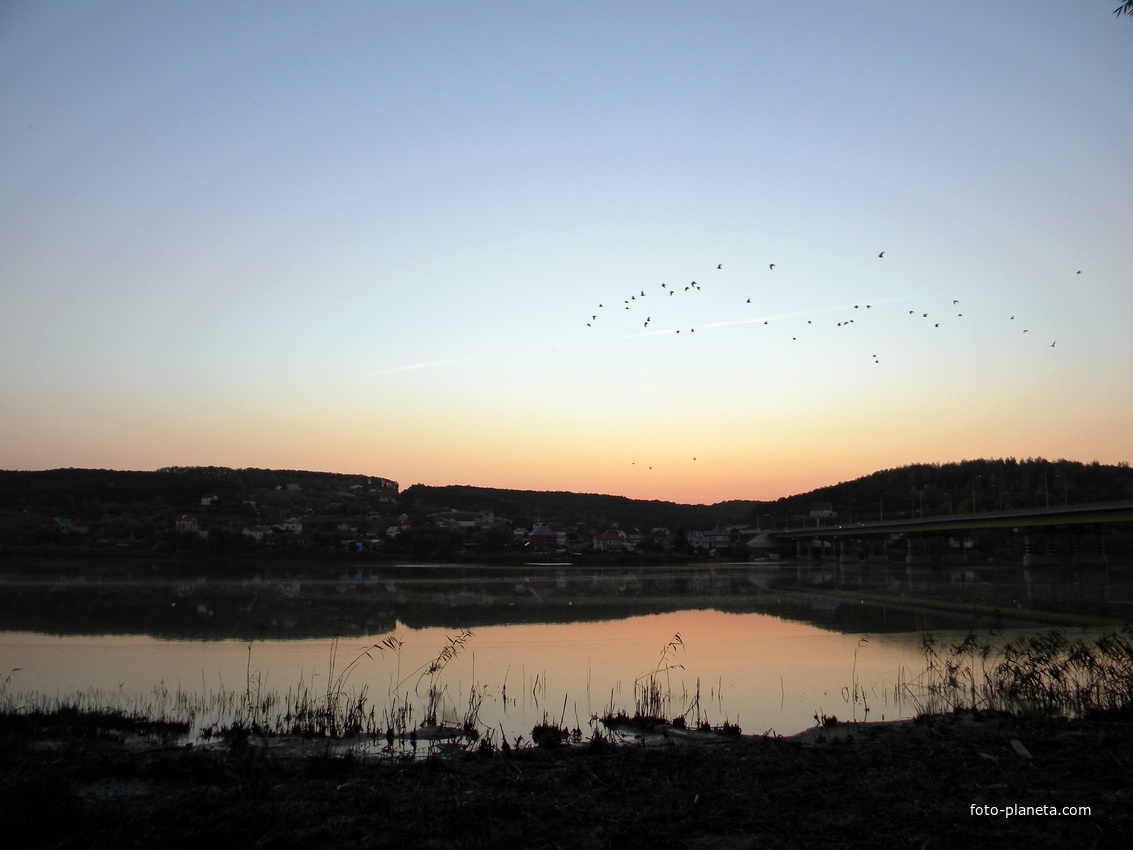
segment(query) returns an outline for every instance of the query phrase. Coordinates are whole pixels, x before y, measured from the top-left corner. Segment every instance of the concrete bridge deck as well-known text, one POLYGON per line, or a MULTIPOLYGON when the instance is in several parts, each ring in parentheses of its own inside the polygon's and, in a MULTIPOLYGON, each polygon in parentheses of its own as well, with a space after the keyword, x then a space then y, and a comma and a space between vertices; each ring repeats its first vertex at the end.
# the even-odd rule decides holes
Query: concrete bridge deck
POLYGON ((1045 508, 943 515, 877 522, 806 525, 766 532, 771 538, 784 540, 875 536, 879 535, 910 534, 988 529, 1037 530, 1045 528, 1063 528, 1113 525, 1133 522, 1133 500, 1054 506, 1045 508))

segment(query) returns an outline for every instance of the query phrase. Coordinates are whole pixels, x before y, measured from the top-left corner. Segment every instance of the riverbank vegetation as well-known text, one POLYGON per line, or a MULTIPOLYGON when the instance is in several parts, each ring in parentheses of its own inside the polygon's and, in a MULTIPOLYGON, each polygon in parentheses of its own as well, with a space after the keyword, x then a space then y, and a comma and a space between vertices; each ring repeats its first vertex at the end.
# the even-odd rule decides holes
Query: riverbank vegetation
MULTIPOLYGON (((1123 847, 1133 824, 1127 778, 1133 755, 1130 633, 1126 630, 1088 642, 1052 632, 998 646, 990 633, 943 645, 925 636, 925 671, 899 686, 923 701, 924 713, 905 723, 851 723, 823 716, 813 733, 789 739, 759 735, 616 737, 596 725, 588 736, 533 734, 526 742, 485 735, 456 744, 413 742, 427 753, 382 748, 384 735, 369 735, 357 721, 365 694, 348 693, 350 662, 342 666, 329 689, 289 708, 307 732, 276 734, 252 721, 263 698, 253 666, 238 701, 250 715, 205 743, 186 744, 179 722, 146 715, 139 707, 107 709, 90 702, 33 705, 5 690, 0 701, 0 816, 25 847, 143 846, 196 847, 214 841, 264 847, 681 847, 1017 847, 1123 847), (374 738, 375 747, 332 747, 329 742, 374 738)), ((686 706, 674 705, 664 677, 679 661, 679 634, 663 649, 656 667, 636 680, 634 716, 683 732, 686 706)), ((427 698, 442 684, 444 662, 468 637, 458 634, 425 669, 412 672, 427 698)), ((397 653, 396 641, 374 650, 397 653)))
MULTIPOLYGON (((482 722, 479 711, 486 689, 507 696, 506 686, 472 682, 465 691, 452 691, 444 679, 445 669, 473 641, 473 632, 465 629, 449 637, 433 659, 410 670, 401 670, 402 641, 392 634, 342 663, 338 637, 332 639, 324 686, 303 679, 284 693, 264 685, 265 674, 253 664, 254 641, 249 641, 245 686, 194 693, 158 684, 147 694, 86 692, 61 696, 21 692, 13 686, 13 670, 0 679, 0 716, 76 722, 85 717, 95 727, 108 721, 149 734, 178 735, 187 745, 218 741, 245 744, 253 737, 261 741, 293 739, 327 741, 337 753, 394 758, 431 754, 439 741, 449 749, 475 749, 484 754, 538 744, 589 741, 593 745, 622 740, 689 738, 687 731, 710 733, 705 740, 739 736, 742 730, 725 718, 714 726, 702 704, 699 679, 693 691, 674 692, 671 675, 684 669, 680 657, 684 643, 679 632, 662 648, 656 666, 633 679, 633 706, 619 705, 613 693, 603 715, 589 718, 588 734, 577 717, 572 729, 565 724, 568 695, 564 696, 562 717, 545 717, 528 738, 514 738, 482 722), (388 692, 377 696, 349 681, 360 663, 380 655, 393 665, 388 692)), ((930 634, 922 635, 923 669, 918 673, 904 673, 885 697, 890 706, 921 718, 966 712, 1041 719, 1133 719, 1133 629, 1127 627, 1091 638, 1073 637, 1058 629, 1001 640, 996 631, 968 633, 961 641, 940 643, 930 634)), ((843 694, 855 720, 869 721, 868 691, 857 679, 856 650, 851 675, 843 694)), ((819 727, 837 724, 835 716, 815 715, 819 727)), ((863 634, 858 649, 870 640, 863 634)))

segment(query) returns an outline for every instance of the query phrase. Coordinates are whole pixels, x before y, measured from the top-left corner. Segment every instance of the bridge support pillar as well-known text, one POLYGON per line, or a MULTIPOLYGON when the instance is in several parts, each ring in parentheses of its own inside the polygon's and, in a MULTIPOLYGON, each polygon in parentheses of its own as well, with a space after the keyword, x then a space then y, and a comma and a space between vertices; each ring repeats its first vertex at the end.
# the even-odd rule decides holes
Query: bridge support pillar
POLYGON ((812 556, 811 542, 809 539, 805 541, 801 538, 796 540, 796 563, 797 581, 801 584, 806 584, 813 583, 815 571, 814 562, 812 556))
POLYGON ((928 564, 931 560, 931 554, 927 537, 907 537, 907 545, 906 564, 928 564))
POLYGON ((1094 547, 1088 547, 1084 534, 1079 533, 1074 536, 1073 557, 1073 565, 1078 566, 1106 566, 1108 562, 1105 547, 1104 537, 1099 534, 1095 535, 1094 547))
POLYGON ((841 539, 840 544, 839 563, 840 581, 842 585, 856 586, 861 584, 864 577, 864 569, 862 565, 862 560, 859 550, 859 541, 855 539, 841 539))
POLYGON ((1044 535, 1042 540, 1037 539, 1038 535, 1027 532, 1024 536, 1024 555, 1023 562, 1024 568, 1042 566, 1054 564, 1056 559, 1053 542, 1049 536, 1044 535), (1039 547, 1040 541, 1043 545, 1040 553, 1039 547))
POLYGON ((948 537, 943 540, 943 544, 944 548, 942 556, 942 561, 953 564, 965 564, 968 560, 968 554, 964 544, 964 537, 960 536, 958 540, 948 537), (954 546, 954 542, 958 544, 954 546))
POLYGON ((868 544, 868 553, 867 557, 869 562, 884 563, 888 562, 888 542, 886 538, 879 539, 871 539, 868 544))

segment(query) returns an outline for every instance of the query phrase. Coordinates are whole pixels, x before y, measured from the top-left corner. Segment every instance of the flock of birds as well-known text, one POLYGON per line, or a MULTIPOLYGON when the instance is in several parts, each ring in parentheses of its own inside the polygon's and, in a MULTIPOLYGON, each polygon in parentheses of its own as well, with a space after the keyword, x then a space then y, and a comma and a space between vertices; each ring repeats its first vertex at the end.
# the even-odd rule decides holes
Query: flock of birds
MULTIPOLYGON (((592 312, 586 324, 587 328, 594 328, 602 317, 612 311, 621 312, 644 308, 648 297, 646 290, 640 289, 625 298, 618 305, 616 301, 598 303, 596 312, 592 312)), ((702 292, 702 285, 693 279, 689 284, 672 286, 662 281, 653 294, 660 296, 663 302, 670 298, 702 292)), ((932 319, 932 327, 939 328, 945 317, 939 317, 939 313, 920 310, 908 310, 908 315, 926 320, 932 319)), ((856 318, 861 312, 844 317, 833 325, 838 328, 845 328, 855 324, 856 318)), ((960 299, 952 299, 951 307, 956 313, 946 318, 963 318, 964 314, 960 310, 960 299)), ((642 325, 643 332, 655 323, 652 313, 647 310, 642 325)), ((854 311, 873 311, 873 305, 868 303, 852 305, 854 311)), ((879 354, 875 353, 871 355, 874 364, 881 364, 879 354)), ((715 271, 724 271, 724 264, 718 263, 715 267, 715 271)), ((668 332, 680 335, 682 328, 675 328, 668 332)), ((877 254, 877 259, 885 259, 885 250, 877 254)), ((776 270, 776 263, 769 263, 768 271, 776 270)), ((815 319, 806 319, 806 325, 815 325, 815 319)), ((688 333, 695 333, 696 326, 687 327, 688 333)), ((773 319, 764 319, 761 324, 769 325, 773 319)), ((798 342, 797 330, 790 340, 798 342)), ((1055 348, 1057 340, 1049 343, 1047 347, 1055 348)), ((747 296, 745 304, 751 305, 752 299, 747 296)), ((1007 321, 1015 321, 1016 315, 1011 315, 1007 321)), ((1025 334, 1031 330, 1024 327, 1021 332, 1025 334)), ((1079 269, 1076 274, 1083 273, 1079 269)))
MULTIPOLYGON (((648 291, 640 288, 623 298, 604 301, 590 312, 586 327, 592 329, 602 322, 616 321, 616 317, 624 320, 627 313, 645 313, 643 318, 635 317, 641 324, 636 334, 667 334, 696 333, 697 327, 688 325, 684 298, 699 298, 703 290, 700 282, 692 280, 686 284, 674 285, 663 282, 648 291), (677 329, 670 320, 673 313, 672 307, 677 307, 679 317, 687 320, 677 329), (651 326, 667 324, 664 330, 650 330, 651 326)), ((872 317, 884 312, 894 304, 893 298, 875 304, 862 302, 846 306, 844 315, 835 320, 805 317, 799 314, 762 318, 742 318, 702 324, 702 328, 741 323, 766 325, 790 322, 791 341, 798 341, 809 328, 833 327, 839 329, 870 323, 864 316, 872 317)), ((937 330, 965 316, 960 298, 951 298, 925 309, 907 309, 907 316, 937 330)), ((1031 334, 1030 329, 1013 314, 1003 318, 1003 322, 1014 323, 1016 333, 1031 334)), ((654 470, 653 464, 631 461, 631 465, 643 470, 654 470)), ((738 302, 734 306, 738 311, 752 304, 752 296, 738 302)), ((880 349, 869 356, 874 364, 881 364, 880 349)), ((724 271, 724 264, 719 262, 711 273, 724 271)), ((876 256, 878 260, 884 260, 887 252, 881 251, 876 256)), ((775 272, 776 263, 768 263, 768 272, 775 272)), ((1058 344, 1055 339, 1046 345, 1053 349, 1058 344)), ((815 315, 829 311, 816 309, 815 315)))

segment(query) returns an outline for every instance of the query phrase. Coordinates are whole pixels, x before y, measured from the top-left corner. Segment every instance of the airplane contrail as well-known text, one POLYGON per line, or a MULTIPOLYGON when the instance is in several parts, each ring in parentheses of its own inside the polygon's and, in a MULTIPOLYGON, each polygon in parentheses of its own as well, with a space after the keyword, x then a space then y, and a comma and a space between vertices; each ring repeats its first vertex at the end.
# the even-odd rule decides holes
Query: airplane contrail
POLYGON ((367 373, 367 377, 387 375, 416 370, 452 363, 459 362, 459 359, 449 359, 402 365, 367 373))

